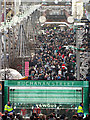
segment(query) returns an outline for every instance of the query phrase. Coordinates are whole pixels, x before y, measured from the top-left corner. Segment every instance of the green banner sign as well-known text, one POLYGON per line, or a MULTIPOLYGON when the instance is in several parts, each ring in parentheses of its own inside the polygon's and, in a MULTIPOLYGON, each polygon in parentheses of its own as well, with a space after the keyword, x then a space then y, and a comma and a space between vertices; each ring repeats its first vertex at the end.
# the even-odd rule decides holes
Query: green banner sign
POLYGON ((24 86, 28 87, 33 86, 43 86, 41 87, 46 86, 51 87, 53 86, 56 87, 54 86, 59 87, 88 87, 89 85, 88 81, 49 81, 39 80, 35 81, 31 80, 33 81, 27 80, 6 80, 5 82, 5 86, 22 86, 20 87, 24 86))
POLYGON ((76 106, 80 104, 83 100, 84 106, 84 113, 87 114, 89 109, 88 107, 89 107, 88 95, 89 91, 89 82, 87 81, 58 81, 52 80, 54 81, 36 80, 5 80, 4 88, 5 92, 4 103, 6 104, 8 100, 9 99, 16 107, 26 105, 38 104, 47 105, 47 104, 52 105, 60 104, 63 105, 72 105, 74 104, 76 106))

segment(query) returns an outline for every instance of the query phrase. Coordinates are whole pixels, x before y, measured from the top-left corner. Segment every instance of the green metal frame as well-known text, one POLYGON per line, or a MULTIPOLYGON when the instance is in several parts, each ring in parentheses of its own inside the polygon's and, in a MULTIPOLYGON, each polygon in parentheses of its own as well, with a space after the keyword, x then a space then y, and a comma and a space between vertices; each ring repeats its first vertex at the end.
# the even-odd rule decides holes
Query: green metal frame
MULTIPOLYGON (((87 114, 89 113, 89 96, 88 98, 89 90, 89 82, 87 81, 53 81, 49 80, 51 81, 39 80, 32 80, 34 81, 26 80, 6 80, 4 84, 4 89, 5 93, 3 94, 5 95, 4 98, 4 104, 6 104, 8 100, 8 93, 9 95, 8 90, 8 88, 11 87, 54 87, 58 88, 56 87, 60 88, 59 87, 65 88, 69 87, 67 88, 76 88, 74 87, 79 88, 83 89, 82 90, 82 95, 81 97, 83 97, 79 99, 81 100, 82 98, 82 101, 80 102, 83 102, 84 106, 84 113, 87 114)), ((80 94, 78 94, 78 95, 80 98, 80 94)), ((78 97, 77 100, 78 102, 78 97)), ((68 100, 67 103, 68 105, 68 100)), ((67 90, 68 92, 68 89, 67 90)))

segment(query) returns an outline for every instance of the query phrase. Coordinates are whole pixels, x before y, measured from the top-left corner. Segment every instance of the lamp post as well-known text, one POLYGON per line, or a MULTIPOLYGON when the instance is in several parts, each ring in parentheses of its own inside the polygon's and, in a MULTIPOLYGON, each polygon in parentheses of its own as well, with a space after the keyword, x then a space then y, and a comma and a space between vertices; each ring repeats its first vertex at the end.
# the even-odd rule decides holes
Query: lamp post
POLYGON ((80 80, 80 53, 78 49, 79 49, 79 45, 78 40, 79 30, 77 28, 76 33, 76 45, 77 49, 76 56, 77 70, 77 80, 80 80))
POLYGON ((79 27, 81 26, 85 26, 85 23, 80 23, 76 22, 75 24, 74 22, 74 26, 76 30, 76 59, 77 69, 76 74, 77 72, 77 80, 80 80, 80 50, 86 50, 84 48, 80 48, 79 40, 80 38, 80 31, 79 27))

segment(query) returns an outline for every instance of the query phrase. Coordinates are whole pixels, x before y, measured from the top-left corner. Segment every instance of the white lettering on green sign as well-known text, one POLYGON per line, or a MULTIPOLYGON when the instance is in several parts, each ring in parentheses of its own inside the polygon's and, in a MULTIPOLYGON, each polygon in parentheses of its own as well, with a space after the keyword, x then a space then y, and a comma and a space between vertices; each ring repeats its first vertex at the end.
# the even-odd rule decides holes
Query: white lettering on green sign
POLYGON ((74 84, 74 82, 69 83, 71 82, 63 82, 57 81, 59 82, 55 81, 47 81, 49 82, 45 81, 18 81, 17 84, 17 86, 73 86, 74 84))
POLYGON ((25 87, 34 86, 43 86, 41 87, 45 86, 49 86, 47 87, 53 86, 60 87, 58 86, 67 87, 88 87, 89 86, 89 82, 87 81, 43 81, 45 80, 41 81, 43 80, 39 81, 41 80, 36 81, 24 80, 18 80, 20 81, 16 80, 6 80, 4 85, 7 86, 27 86, 25 87))

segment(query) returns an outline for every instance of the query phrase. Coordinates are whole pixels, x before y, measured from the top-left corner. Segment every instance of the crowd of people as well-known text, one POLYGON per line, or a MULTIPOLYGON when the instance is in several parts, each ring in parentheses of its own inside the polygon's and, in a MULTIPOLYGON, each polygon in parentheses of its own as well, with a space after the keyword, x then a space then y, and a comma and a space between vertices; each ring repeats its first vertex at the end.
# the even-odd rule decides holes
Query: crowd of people
POLYGON ((31 117, 30 116, 30 120, 89 120, 90 115, 89 117, 89 115, 85 115, 87 116, 83 119, 82 117, 79 117, 76 115, 71 116, 71 119, 70 119, 64 114, 63 113, 60 117, 56 117, 56 114, 54 112, 48 115, 40 114, 38 115, 33 113, 31 117))
POLYGON ((35 52, 35 54, 30 60, 30 64, 29 79, 31 80, 35 79, 44 80, 76 80, 75 72, 76 70, 76 57, 75 50, 70 47, 70 45, 73 46, 76 44, 76 39, 75 34, 73 30, 69 29, 62 31, 61 32, 60 28, 52 29, 48 28, 44 30, 44 34, 39 35, 38 38, 39 41, 37 42, 39 43, 38 48, 35 52))
MULTIPOLYGON (((3 115, 0 111, 0 120, 89 120, 90 117, 87 113, 86 117, 84 117, 83 104, 84 103, 80 103, 80 104, 77 109, 75 113, 76 114, 69 115, 67 116, 64 111, 64 113, 62 113, 58 110, 60 109, 56 109, 56 113, 54 109, 53 113, 51 110, 50 113, 47 114, 43 113, 40 107, 36 107, 36 106, 33 107, 31 115, 27 118, 24 113, 17 114, 15 113, 11 104, 9 100, 8 102, 5 106, 4 109, 4 113, 3 115)), ((21 111, 23 112, 27 111, 25 110, 26 111, 21 111)), ((29 113, 30 115, 30 110, 29 113)))

